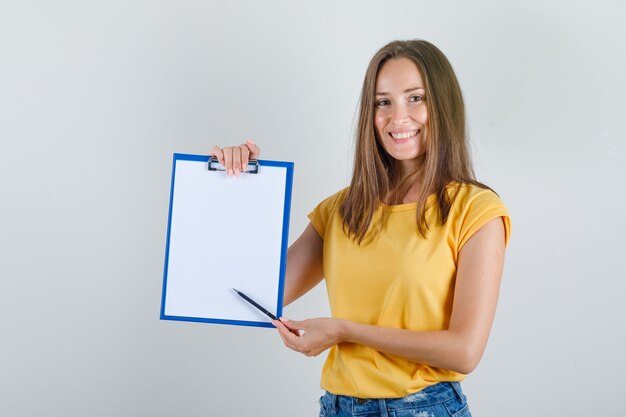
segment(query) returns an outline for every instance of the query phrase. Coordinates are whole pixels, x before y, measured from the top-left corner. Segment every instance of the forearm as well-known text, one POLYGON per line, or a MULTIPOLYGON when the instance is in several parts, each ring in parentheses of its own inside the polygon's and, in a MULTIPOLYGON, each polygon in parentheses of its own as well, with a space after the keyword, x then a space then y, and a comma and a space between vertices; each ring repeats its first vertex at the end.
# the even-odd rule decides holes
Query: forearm
POLYGON ((345 320, 338 320, 339 340, 368 346, 381 352, 401 357, 413 361, 466 374, 470 373, 478 363, 482 355, 484 348, 469 335, 449 330, 435 331, 417 331, 362 324, 345 320))
POLYGON ((288 263, 285 285, 283 305, 286 306, 290 304, 305 294, 319 283, 322 279, 321 274, 316 271, 305 273, 301 272, 300 265, 297 265, 295 261, 291 263, 288 263))
POLYGON ((322 260, 322 240, 312 226, 309 224, 302 234, 290 247, 288 251, 284 299, 285 306, 294 301, 307 292, 321 281, 323 275, 322 260))

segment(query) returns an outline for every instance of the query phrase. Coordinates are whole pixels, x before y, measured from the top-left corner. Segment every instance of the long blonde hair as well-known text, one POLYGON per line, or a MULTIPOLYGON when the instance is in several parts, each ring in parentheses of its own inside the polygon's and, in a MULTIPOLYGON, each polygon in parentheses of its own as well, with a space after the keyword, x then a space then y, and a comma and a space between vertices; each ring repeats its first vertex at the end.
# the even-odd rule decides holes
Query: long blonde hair
POLYGON ((442 224, 446 222, 456 193, 447 191, 448 185, 455 183, 472 183, 484 188, 489 188, 476 181, 469 155, 464 103, 461 90, 453 69, 445 55, 435 45, 423 40, 394 41, 381 48, 374 56, 368 66, 362 88, 356 138, 356 148, 352 180, 341 208, 345 229, 360 244, 363 240, 372 220, 374 212, 386 198, 391 198, 390 204, 399 204, 413 183, 419 180, 420 184, 417 200, 417 230, 425 238, 428 230, 426 219, 426 200, 432 192, 437 196, 438 219, 442 224), (400 179, 393 160, 383 148, 374 127, 375 91, 378 72, 386 61, 398 58, 408 58, 416 64, 424 82, 427 111, 429 121, 426 140, 427 148, 419 169, 400 179))

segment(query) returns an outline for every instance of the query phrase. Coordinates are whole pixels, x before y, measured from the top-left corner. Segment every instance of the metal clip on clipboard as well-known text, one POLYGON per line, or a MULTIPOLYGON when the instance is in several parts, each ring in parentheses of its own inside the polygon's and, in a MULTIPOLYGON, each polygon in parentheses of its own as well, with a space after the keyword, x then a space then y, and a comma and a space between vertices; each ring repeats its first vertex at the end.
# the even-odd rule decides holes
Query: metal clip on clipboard
MULTIPOLYGON (((220 164, 216 156, 210 156, 208 163, 208 169, 211 171, 225 171, 225 167, 221 164, 220 164)), ((257 174, 259 170, 259 164, 258 160, 254 159, 250 159, 247 165, 247 169, 242 172, 253 174, 257 174)))

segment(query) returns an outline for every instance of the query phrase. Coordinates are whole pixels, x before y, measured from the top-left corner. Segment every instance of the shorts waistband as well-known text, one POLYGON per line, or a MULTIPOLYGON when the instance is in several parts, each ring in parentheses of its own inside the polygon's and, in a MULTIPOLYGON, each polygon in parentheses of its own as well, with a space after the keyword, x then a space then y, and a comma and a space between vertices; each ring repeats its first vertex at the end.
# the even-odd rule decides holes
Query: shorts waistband
POLYGON ((406 408, 424 407, 433 405, 447 401, 454 397, 464 402, 465 397, 458 382, 441 382, 425 388, 419 391, 400 398, 362 398, 332 394, 327 392, 325 395, 325 399, 331 407, 337 410, 341 408, 349 410, 354 414, 365 414, 372 412, 399 410, 406 408))

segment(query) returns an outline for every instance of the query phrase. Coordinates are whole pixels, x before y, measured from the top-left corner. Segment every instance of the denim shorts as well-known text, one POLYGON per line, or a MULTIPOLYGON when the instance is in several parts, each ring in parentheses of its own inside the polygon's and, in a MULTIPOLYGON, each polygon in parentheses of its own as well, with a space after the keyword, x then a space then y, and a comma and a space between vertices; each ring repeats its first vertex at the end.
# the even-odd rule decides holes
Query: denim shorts
POLYGON ((465 397, 458 382, 441 382, 402 398, 378 399, 364 399, 355 397, 336 395, 326 392, 320 399, 320 417, 350 417, 354 416, 365 417, 438 417, 442 416, 471 417, 470 411, 465 397))

